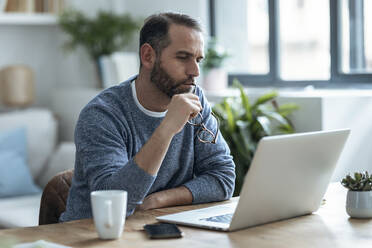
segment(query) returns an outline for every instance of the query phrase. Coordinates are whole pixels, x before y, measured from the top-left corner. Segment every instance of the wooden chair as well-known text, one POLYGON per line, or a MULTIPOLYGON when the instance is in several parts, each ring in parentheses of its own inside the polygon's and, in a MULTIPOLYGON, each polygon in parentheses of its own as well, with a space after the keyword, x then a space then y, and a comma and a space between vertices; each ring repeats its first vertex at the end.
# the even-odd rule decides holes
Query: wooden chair
POLYGON ((43 192, 40 205, 39 220, 39 225, 51 224, 58 223, 59 218, 61 214, 65 211, 67 199, 72 180, 73 174, 73 168, 62 172, 53 177, 48 183, 44 189, 43 192))

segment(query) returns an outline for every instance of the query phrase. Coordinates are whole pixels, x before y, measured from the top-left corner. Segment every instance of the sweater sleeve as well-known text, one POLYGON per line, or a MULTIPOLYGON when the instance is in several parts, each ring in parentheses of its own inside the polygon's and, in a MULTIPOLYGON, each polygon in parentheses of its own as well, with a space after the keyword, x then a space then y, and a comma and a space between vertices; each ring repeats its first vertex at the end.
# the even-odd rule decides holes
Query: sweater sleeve
MULTIPOLYGON (((200 142, 197 137, 196 133, 200 130, 196 129, 194 142, 195 149, 194 160, 194 178, 184 184, 191 192, 193 197, 193 203, 200 203, 225 200, 230 198, 234 190, 235 182, 235 165, 230 154, 230 150, 226 142, 219 131, 216 144, 204 143, 200 142)), ((204 98, 201 92, 199 96, 203 106, 203 122, 205 126, 215 134, 217 133, 218 123, 214 116, 211 113, 211 108, 204 98)))
POLYGON ((134 211, 136 206, 141 203, 151 187, 156 177, 149 174, 140 168, 128 154, 127 148, 128 136, 125 125, 116 118, 116 115, 104 107, 97 105, 89 105, 89 107, 83 110, 80 116, 77 124, 75 133, 76 155, 78 162, 83 168, 83 173, 88 183, 90 191, 118 189, 127 191, 128 195, 127 216, 131 215, 134 211))

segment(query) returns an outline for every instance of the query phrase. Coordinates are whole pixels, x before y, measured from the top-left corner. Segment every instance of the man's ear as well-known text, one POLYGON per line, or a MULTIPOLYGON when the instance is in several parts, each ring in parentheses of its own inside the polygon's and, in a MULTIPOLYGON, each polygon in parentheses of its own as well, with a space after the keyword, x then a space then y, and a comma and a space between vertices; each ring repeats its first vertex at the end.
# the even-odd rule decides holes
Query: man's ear
POLYGON ((146 43, 141 46, 140 51, 141 61, 143 66, 148 69, 152 69, 156 59, 156 55, 155 51, 150 44, 146 43))

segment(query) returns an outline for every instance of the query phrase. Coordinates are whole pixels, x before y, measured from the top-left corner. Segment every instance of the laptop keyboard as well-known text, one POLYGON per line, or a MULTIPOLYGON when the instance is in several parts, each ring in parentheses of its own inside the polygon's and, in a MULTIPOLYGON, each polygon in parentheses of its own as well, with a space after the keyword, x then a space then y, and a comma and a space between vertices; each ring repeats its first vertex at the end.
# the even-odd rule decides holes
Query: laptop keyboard
POLYGON ((207 221, 223 223, 230 223, 232 219, 233 213, 229 213, 231 214, 227 214, 216 216, 214 216, 206 218, 201 219, 199 220, 207 221))

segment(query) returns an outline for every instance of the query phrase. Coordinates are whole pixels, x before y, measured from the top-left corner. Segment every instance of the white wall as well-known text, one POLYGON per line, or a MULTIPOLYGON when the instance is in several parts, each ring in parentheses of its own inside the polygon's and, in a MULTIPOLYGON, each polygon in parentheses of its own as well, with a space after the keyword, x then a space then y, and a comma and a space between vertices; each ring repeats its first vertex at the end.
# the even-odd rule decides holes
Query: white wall
POLYGON ((332 129, 349 128, 352 130, 339 161, 338 166, 334 174, 333 180, 339 181, 347 173, 353 173, 356 171, 372 171, 372 119, 372 96, 349 96, 343 95, 345 96, 336 96, 328 97, 323 99, 322 107, 323 113, 322 112, 323 128, 325 130, 332 129))
MULTIPOLYGON (((93 88, 97 86, 98 82, 95 68, 93 63, 85 51, 81 48, 69 54, 61 49, 66 37, 56 25, 14 25, 0 24, 0 68, 13 64, 25 64, 29 66, 34 70, 36 93, 35 106, 49 107, 52 101, 51 96, 54 90, 62 88, 93 88)), ((186 13, 199 20, 205 25, 206 30, 208 30, 208 0, 193 0, 185 1, 163 0, 152 1, 138 0, 66 0, 66 6, 76 8, 81 10, 88 15, 92 16, 96 13, 98 9, 113 10, 119 13, 130 12, 134 17, 143 18, 156 12, 171 11, 186 13)), ((130 50, 137 52, 138 36, 130 50)))
POLYGON ((49 92, 52 91, 57 80, 58 68, 55 66, 58 59, 56 45, 58 43, 56 33, 56 26, 33 26, 11 25, 0 25, 0 69, 8 65, 19 64, 24 64, 30 66, 34 73, 34 79, 36 87, 36 104, 47 106, 50 99, 49 92))
POLYGON ((189 0, 185 1, 165 0, 147 1, 149 0, 126 0, 126 10, 132 14, 139 17, 146 17, 150 15, 155 13, 169 11, 182 13, 187 14, 201 22, 201 23, 206 34, 208 34, 209 26, 209 17, 208 0, 189 0))

